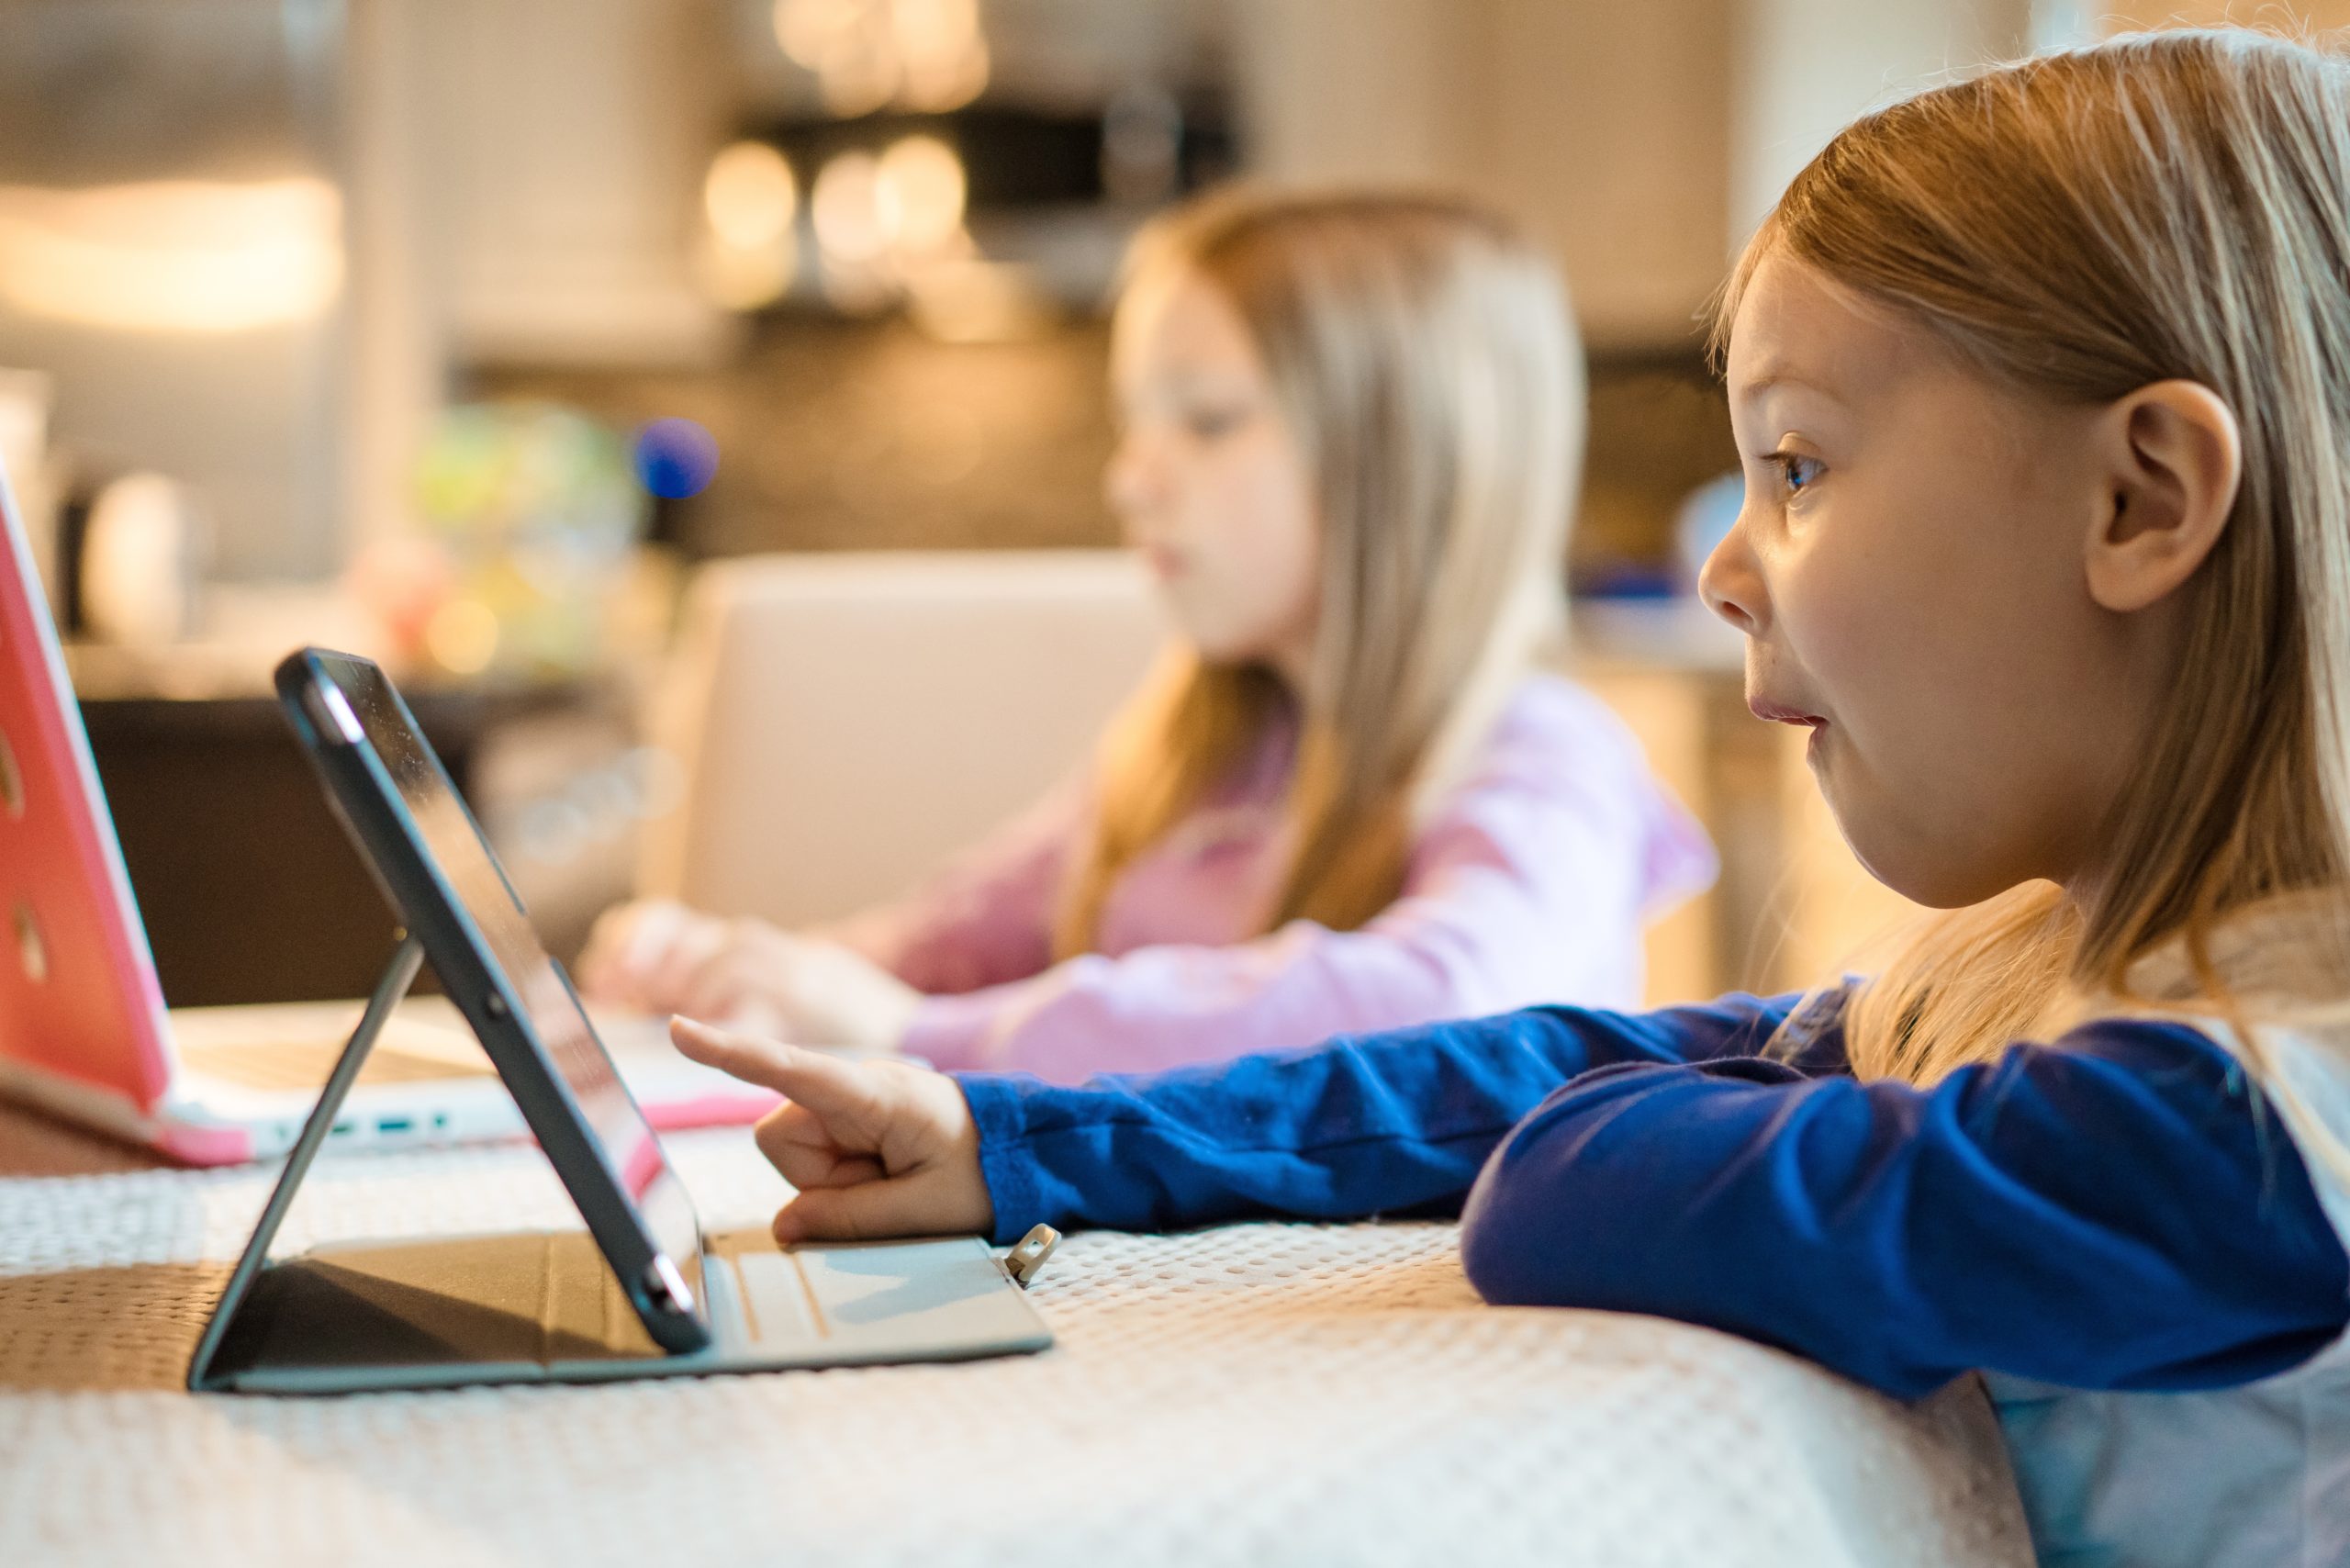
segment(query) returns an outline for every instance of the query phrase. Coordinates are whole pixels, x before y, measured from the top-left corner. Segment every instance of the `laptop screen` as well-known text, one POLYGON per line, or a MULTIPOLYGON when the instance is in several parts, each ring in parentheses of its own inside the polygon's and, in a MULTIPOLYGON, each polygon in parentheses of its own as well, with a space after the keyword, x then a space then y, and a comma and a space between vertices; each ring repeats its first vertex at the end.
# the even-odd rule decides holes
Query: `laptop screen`
POLYGON ((523 906, 477 825, 388 681, 373 665, 356 659, 324 655, 319 663, 343 694, 375 755, 391 777, 437 868, 526 1009, 529 1024, 570 1091, 621 1188, 637 1206, 655 1244, 682 1269, 691 1270, 699 1253, 699 1230, 688 1196, 668 1166, 653 1130, 625 1087, 572 991, 535 935, 523 906))

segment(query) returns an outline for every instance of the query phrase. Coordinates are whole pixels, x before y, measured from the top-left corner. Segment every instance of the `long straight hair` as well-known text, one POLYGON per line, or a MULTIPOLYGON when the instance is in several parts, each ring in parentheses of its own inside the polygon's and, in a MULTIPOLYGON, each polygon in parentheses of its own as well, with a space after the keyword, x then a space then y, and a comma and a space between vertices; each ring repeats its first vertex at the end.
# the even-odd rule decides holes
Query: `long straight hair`
POLYGON ((1184 276, 1217 290, 1243 323, 1310 472, 1320 535, 1319 613, 1306 689, 1292 692, 1259 664, 1220 665, 1179 653, 1113 726, 1100 756, 1096 827, 1065 891, 1055 943, 1063 957, 1092 947, 1106 894, 1121 871, 1233 772, 1287 711, 1297 716, 1297 756, 1284 806, 1288 863, 1262 929, 1305 918, 1338 930, 1360 926, 1397 897, 1419 808, 1485 729, 1543 641, 1563 627, 1562 572, 1571 495, 1582 456, 1583 375, 1579 349, 1558 273, 1498 217, 1451 199, 1386 193, 1273 194, 1243 190, 1202 199, 1156 222, 1136 241, 1126 290, 1184 276))
POLYGON ((1996 384, 2075 404, 2106 403, 2162 379, 2188 379, 2215 392, 2236 415, 2243 441, 2242 482, 2220 541, 2186 586, 2187 640, 2174 691, 2109 825, 2113 874, 2077 905, 2043 882, 1908 926, 1845 1011, 1855 1070, 1921 1082, 2097 1007, 2154 1004, 2219 1017, 2313 1152, 2350 1177, 2350 1151, 2312 1125, 2253 1023, 2340 1014, 2350 982, 2343 877, 2350 859, 2350 66, 2283 39, 2232 29, 2137 34, 1997 69, 1898 103, 1848 128, 1797 176, 1746 251, 1716 315, 1718 353, 1758 260, 1775 251, 1897 312, 1996 384), (2214 961, 2215 942, 2240 919, 2296 910, 2300 972, 2285 979, 2268 963, 2255 996, 2214 961), (2180 955, 2190 983, 2161 998, 2139 994, 2132 971, 2159 952, 2180 955))

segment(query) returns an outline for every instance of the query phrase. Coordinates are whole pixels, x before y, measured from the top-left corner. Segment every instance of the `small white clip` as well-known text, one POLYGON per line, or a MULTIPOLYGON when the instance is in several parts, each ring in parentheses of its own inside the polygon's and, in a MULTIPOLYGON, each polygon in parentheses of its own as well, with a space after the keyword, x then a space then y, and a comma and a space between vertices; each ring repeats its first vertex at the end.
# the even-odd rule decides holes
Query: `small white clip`
POLYGON ((1009 1277, 1023 1289, 1026 1289, 1053 1252, 1060 1238, 1059 1233, 1048 1225, 1039 1224, 1031 1228, 1000 1261, 1009 1277))

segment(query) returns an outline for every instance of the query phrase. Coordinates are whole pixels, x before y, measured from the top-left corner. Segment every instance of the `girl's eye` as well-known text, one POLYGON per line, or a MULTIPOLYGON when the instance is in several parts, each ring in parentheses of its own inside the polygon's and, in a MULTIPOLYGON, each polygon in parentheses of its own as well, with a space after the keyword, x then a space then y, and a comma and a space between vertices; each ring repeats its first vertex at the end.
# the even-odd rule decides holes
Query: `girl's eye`
POLYGON ((1780 467, 1787 492, 1792 494, 1803 491, 1820 476, 1823 466, 1818 459, 1797 454, 1782 452, 1771 454, 1769 460, 1780 467))
POLYGON ((1183 420, 1186 430, 1198 440, 1214 440, 1238 429, 1248 419, 1248 411, 1240 409, 1221 408, 1195 409, 1187 413, 1183 420))

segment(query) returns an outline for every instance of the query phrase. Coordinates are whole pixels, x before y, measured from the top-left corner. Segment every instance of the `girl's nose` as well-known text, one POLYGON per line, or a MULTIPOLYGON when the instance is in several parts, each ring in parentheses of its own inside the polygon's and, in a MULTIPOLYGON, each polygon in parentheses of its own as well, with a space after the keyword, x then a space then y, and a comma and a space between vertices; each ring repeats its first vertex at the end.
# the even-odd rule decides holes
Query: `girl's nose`
POLYGON ((1147 433, 1130 429, 1121 436, 1104 469, 1103 483, 1105 499, 1113 511, 1125 521, 1141 517, 1154 510, 1164 489, 1163 464, 1157 459, 1147 433))
POLYGON ((1698 589, 1709 610, 1748 636, 1759 635, 1768 623, 1768 599, 1759 565, 1749 541, 1743 510, 1711 553, 1699 572, 1698 589))

